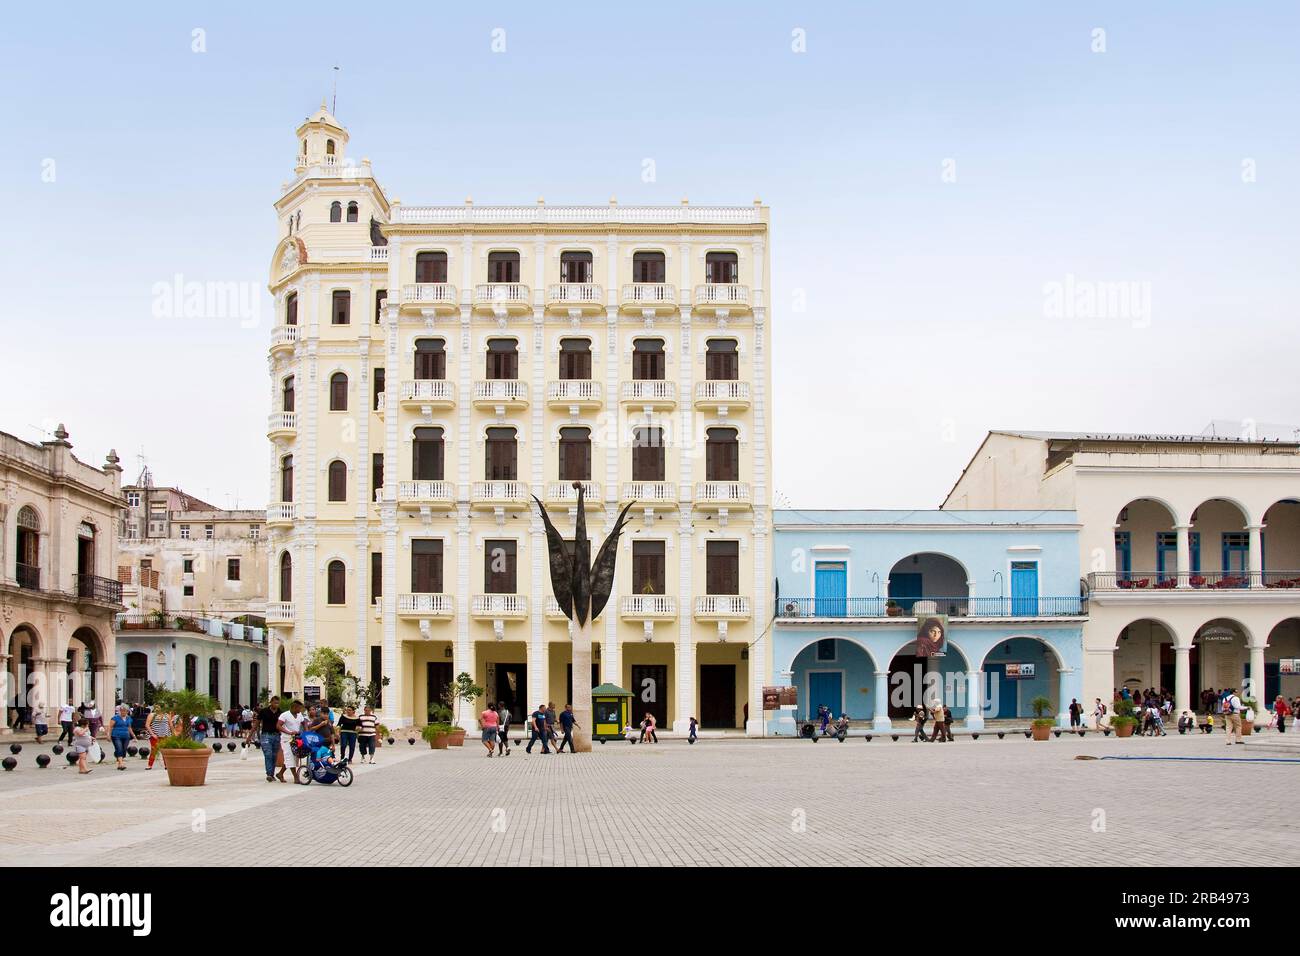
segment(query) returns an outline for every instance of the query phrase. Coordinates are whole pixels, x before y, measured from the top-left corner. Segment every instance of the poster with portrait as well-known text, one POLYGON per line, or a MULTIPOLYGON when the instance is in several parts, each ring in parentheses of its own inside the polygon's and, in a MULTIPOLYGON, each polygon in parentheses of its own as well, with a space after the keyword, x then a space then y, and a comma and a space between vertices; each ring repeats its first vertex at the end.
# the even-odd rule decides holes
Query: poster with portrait
POLYGON ((916 640, 917 648, 917 655, 921 657, 941 657, 946 655, 946 646, 948 622, 948 616, 939 614, 918 616, 916 640))

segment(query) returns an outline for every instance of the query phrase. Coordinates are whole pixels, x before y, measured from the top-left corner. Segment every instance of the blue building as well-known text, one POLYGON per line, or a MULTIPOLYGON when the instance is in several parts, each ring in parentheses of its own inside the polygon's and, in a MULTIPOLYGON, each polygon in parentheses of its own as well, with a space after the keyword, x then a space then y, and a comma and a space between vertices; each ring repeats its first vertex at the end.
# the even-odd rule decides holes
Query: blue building
POLYGON ((1032 717, 1031 701, 1040 695, 1049 698, 1059 723, 1067 725, 1070 700, 1084 702, 1082 632, 1087 606, 1081 598, 1077 518, 1073 511, 775 511, 774 568, 778 593, 771 654, 771 684, 797 688, 798 710, 766 712, 768 734, 794 734, 794 718, 815 717, 820 704, 884 732, 900 721, 908 724, 916 702, 939 695, 969 729, 983 728, 985 720, 1032 717), (933 636, 941 637, 940 653, 929 653, 933 636), (929 624, 918 645, 919 627, 929 624))

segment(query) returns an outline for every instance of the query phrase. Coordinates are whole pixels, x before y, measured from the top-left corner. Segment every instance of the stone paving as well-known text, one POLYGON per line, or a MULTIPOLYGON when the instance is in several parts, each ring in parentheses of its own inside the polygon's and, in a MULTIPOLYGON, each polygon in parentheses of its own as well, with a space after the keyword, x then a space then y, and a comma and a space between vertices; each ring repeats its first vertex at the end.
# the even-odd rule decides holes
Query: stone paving
POLYGON ((942 745, 855 739, 838 742, 719 740, 597 745, 595 754, 486 758, 471 735, 464 749, 432 752, 422 743, 381 748, 379 766, 360 766, 352 788, 266 784, 260 763, 225 754, 212 760, 208 787, 169 788, 161 767, 146 773, 140 760, 121 774, 105 763, 92 777, 78 779, 72 770, 37 770, 26 746, 19 772, 0 774, 0 864, 157 865, 535 865, 1075 865, 1131 863, 1202 865, 1230 859, 1267 865, 1300 865, 1300 830, 1292 794, 1300 763, 1232 747, 1217 735, 1129 740, 1063 737, 1045 742, 984 737, 942 745), (1078 755, 1209 759, 1075 760, 1078 755))

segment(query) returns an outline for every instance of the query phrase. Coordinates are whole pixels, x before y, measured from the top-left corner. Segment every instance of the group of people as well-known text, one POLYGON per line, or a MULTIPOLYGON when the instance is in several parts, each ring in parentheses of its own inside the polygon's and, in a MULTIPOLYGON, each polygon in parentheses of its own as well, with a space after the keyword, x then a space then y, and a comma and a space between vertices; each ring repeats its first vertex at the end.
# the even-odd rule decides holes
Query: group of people
POLYGON ((912 742, 954 742, 952 731, 953 716, 951 709, 940 701, 936 701, 931 707, 917 706, 914 710, 915 729, 912 742), (933 731, 927 739, 925 732, 925 725, 928 719, 933 720, 933 731))
POLYGON ((286 782, 285 773, 290 772, 295 783, 299 782, 304 760, 295 750, 294 739, 301 733, 314 733, 322 740, 316 755, 325 761, 352 762, 359 748, 361 763, 374 763, 378 736, 378 718, 368 704, 359 715, 354 706, 346 705, 337 720, 328 703, 318 702, 307 705, 294 699, 282 710, 280 698, 276 695, 255 713, 249 729, 249 743, 255 735, 263 755, 266 782, 286 782))

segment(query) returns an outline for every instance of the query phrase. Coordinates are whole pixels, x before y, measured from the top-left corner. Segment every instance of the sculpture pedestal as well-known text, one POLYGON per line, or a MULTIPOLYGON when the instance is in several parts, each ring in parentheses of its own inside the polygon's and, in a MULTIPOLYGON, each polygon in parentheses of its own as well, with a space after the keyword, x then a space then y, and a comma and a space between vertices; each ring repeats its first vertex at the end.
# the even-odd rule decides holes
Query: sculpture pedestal
POLYGON ((575 752, 592 752, 592 696, 591 675, 593 622, 589 618, 585 625, 580 626, 574 620, 572 643, 572 673, 573 695, 572 705, 576 721, 572 736, 575 752))

